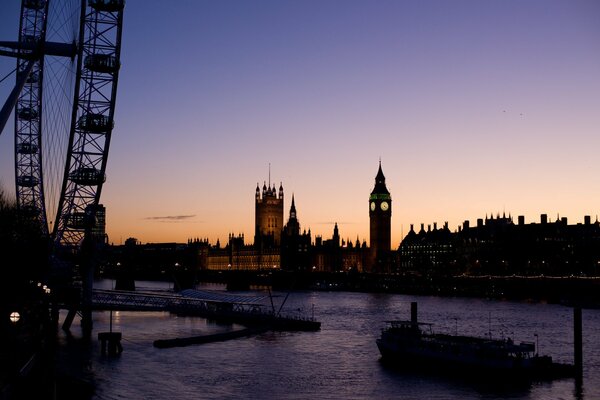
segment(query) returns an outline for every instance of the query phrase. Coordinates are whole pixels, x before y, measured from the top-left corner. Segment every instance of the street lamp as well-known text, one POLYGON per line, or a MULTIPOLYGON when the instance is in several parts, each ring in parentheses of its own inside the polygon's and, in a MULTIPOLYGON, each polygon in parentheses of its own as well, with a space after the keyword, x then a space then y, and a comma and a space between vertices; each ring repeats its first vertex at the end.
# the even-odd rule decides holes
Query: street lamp
POLYGON ((20 320, 20 316, 19 312, 15 312, 17 311, 10 313, 10 321, 14 324, 15 324, 20 320))

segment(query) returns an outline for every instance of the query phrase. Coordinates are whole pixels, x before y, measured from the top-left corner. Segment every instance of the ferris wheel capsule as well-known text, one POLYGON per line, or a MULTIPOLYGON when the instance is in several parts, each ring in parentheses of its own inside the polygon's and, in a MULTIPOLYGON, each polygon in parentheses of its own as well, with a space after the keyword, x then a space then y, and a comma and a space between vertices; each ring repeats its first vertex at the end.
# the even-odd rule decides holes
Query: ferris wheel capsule
POLYGON ((33 154, 37 153, 38 147, 38 146, 32 143, 28 142, 18 143, 16 151, 20 154, 33 154))
POLYGON ((110 12, 114 12, 123 10, 125 4, 125 0, 89 0, 88 5, 97 11, 110 12))
POLYGON ((110 121, 109 117, 102 114, 89 113, 80 117, 78 121, 78 128, 85 131, 95 133, 103 133, 109 131, 113 128, 114 122, 110 121))
POLYGON ((28 175, 24 175, 26 176, 21 176, 17 178, 17 185, 19 186, 26 187, 30 188, 36 186, 39 182, 38 178, 34 176, 28 175))
POLYGON ((81 167, 72 172, 69 176, 70 180, 79 185, 90 186, 98 185, 102 184, 105 180, 105 175, 99 170, 93 167, 81 167))
POLYGON ((109 73, 113 73, 117 71, 120 66, 118 60, 114 56, 106 54, 92 54, 87 56, 83 65, 88 69, 95 72, 109 73))
POLYGON ((26 8, 35 10, 39 10, 43 9, 46 5, 46 1, 44 0, 27 0, 23 1, 23 6, 26 8))
POLYGON ((23 120, 30 121, 37 119, 39 114, 37 110, 31 107, 22 107, 17 109, 17 117, 23 120))

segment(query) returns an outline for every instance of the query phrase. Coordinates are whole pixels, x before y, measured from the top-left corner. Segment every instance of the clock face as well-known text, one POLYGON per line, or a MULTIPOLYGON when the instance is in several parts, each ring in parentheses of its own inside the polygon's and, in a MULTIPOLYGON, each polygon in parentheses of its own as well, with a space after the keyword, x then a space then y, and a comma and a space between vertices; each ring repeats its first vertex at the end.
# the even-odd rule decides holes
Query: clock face
POLYGON ((382 211, 387 211, 389 207, 389 204, 385 201, 383 201, 380 206, 382 211))
POLYGON ((374 211, 376 207, 376 206, 375 202, 371 202, 370 207, 371 211, 374 211))

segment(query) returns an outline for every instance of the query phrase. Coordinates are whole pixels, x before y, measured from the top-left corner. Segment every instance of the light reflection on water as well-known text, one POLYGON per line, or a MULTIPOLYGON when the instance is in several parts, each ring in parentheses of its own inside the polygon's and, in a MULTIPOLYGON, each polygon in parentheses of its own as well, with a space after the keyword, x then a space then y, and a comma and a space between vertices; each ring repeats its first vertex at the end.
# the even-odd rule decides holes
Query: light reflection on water
MULTIPOLYGON (((386 320, 410 318, 410 301, 418 301, 419 321, 433 322, 436 331, 473 335, 509 336, 516 341, 535 341, 534 333, 538 334, 540 352, 562 362, 572 362, 573 349, 572 310, 564 306, 474 299, 336 292, 293 292, 287 300, 284 309, 310 316, 314 308, 315 317, 323 324, 320 332, 269 332, 249 338, 169 349, 153 348, 153 340, 205 334, 240 328, 234 325, 221 325, 194 317, 183 317, 160 312, 113 312, 113 330, 122 332, 124 352, 117 358, 101 356, 95 334, 109 329, 109 312, 94 312, 94 343, 87 353, 77 352, 81 364, 88 372, 87 376, 97 384, 95 399, 219 399, 307 399, 385 399, 390 398, 413 399, 598 399, 600 393, 600 310, 583 310, 584 354, 584 383, 582 396, 577 396, 574 379, 535 383, 526 388, 502 384, 489 388, 468 380, 460 381, 391 370, 380 363, 375 341, 386 320)), ((169 289, 166 283, 137 282, 138 289, 169 289)), ((111 281, 100 281, 95 287, 111 288, 111 281)), ((224 286, 212 285, 204 288, 224 291, 224 286)), ((286 294, 278 293, 276 308, 286 294)), ((75 336, 80 332, 75 323, 72 329, 75 336)))

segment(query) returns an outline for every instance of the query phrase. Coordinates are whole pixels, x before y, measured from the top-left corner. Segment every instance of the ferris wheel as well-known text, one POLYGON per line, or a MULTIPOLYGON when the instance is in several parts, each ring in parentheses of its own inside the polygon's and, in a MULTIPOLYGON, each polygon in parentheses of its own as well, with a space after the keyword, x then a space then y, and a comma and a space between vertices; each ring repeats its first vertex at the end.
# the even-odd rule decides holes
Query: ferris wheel
POLYGON ((115 104, 120 63, 121 37, 124 0, 22 0, 18 42, 0 42, 0 55, 15 57, 17 61, 16 71, 16 84, 0 113, 0 134, 13 109, 15 125, 15 178, 17 205, 19 210, 39 223, 42 233, 51 237, 55 245, 75 250, 80 247, 87 230, 95 218, 105 177, 107 159, 114 122, 115 104))

